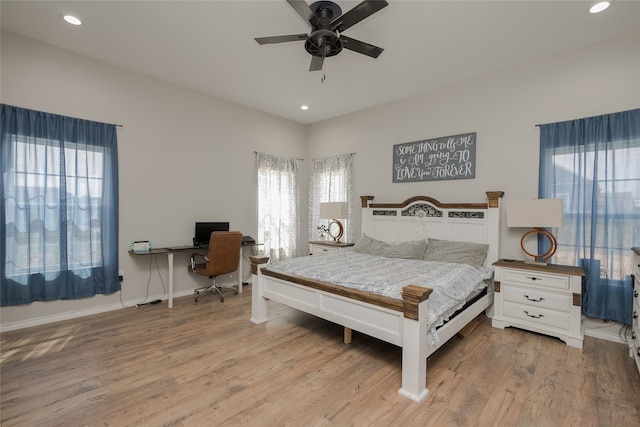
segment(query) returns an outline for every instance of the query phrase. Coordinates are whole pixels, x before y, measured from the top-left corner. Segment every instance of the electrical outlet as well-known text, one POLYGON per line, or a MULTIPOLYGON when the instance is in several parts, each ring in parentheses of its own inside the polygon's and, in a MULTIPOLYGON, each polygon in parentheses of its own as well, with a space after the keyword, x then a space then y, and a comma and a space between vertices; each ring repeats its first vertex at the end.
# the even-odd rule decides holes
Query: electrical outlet
POLYGON ((119 270, 119 275, 118 279, 121 283, 124 279, 124 270, 119 270))

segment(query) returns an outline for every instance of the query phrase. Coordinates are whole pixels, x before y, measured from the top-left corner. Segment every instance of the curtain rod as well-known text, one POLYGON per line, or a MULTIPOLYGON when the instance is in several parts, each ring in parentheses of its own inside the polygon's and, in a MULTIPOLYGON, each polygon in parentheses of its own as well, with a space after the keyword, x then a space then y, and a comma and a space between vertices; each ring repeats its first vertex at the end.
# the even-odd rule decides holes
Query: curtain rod
MULTIPOLYGON (((303 161, 306 159, 300 158, 292 158, 295 160, 303 161)), ((257 150, 256 152, 254 149, 254 153, 257 154, 259 154, 257 150)), ((278 156, 281 157, 283 156, 278 156)))
POLYGON ((75 117, 67 115, 57 113, 53 113, 45 111, 37 110, 24 107, 14 106, 9 104, 5 104, 3 105, 7 105, 11 107, 19 108, 23 110, 28 110, 36 112, 64 117, 68 117, 68 118, 99 123, 111 125, 118 127, 123 128, 123 125, 111 123, 107 123, 96 120, 80 118, 81 117, 75 117))
MULTIPOLYGON (((295 158, 295 160, 305 161, 304 160, 306 159, 299 158, 295 158)), ((351 153, 347 153, 351 155, 355 155, 358 153, 353 152, 351 153)), ((258 154, 258 152, 254 150, 254 153, 257 154, 258 154)))
MULTIPOLYGON (((558 122, 554 122, 546 123, 543 125, 549 124, 560 123, 570 121, 580 120, 597 118, 607 116, 611 114, 616 114, 614 113, 608 113, 606 114, 602 114, 593 116, 589 116, 576 119, 571 119, 558 122)), ((620 113, 623 113, 629 111, 633 111, 636 109, 632 109, 630 110, 620 111, 620 113)), ((536 127, 540 127, 544 124, 535 124, 536 127)))

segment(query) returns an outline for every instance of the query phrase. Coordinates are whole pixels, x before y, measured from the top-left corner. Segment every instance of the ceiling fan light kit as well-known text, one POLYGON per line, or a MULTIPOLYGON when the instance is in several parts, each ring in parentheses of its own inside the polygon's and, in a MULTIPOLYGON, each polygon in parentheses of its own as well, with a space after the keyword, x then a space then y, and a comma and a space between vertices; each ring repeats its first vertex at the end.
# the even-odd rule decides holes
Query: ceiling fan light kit
POLYGON ((304 0, 286 0, 303 19, 309 23, 312 31, 308 34, 302 34, 254 38, 260 45, 305 40, 305 49, 312 57, 309 71, 317 71, 322 69, 325 58, 337 55, 344 48, 376 59, 383 52, 382 48, 340 34, 347 29, 370 16, 388 5, 388 1, 370 0, 365 0, 344 14, 338 5, 330 1, 318 1, 308 6, 304 0))

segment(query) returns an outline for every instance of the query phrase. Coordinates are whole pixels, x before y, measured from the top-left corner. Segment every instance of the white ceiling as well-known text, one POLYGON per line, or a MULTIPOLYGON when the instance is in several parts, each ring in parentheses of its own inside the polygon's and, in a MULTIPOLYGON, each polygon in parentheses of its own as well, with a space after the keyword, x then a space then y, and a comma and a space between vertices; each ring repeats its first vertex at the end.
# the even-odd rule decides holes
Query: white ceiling
MULTIPOLYGON (((411 1, 389 0, 389 6, 345 31, 345 35, 386 49, 375 59, 347 50, 325 61, 325 83, 321 82, 322 71, 309 72, 310 57, 302 41, 260 46, 254 41, 255 37, 305 33, 310 28, 285 0, 229 1, 1 1, 0 5, 1 28, 118 66, 203 92, 304 124, 312 123, 450 85, 482 75, 602 41, 630 31, 640 35, 640 1, 618 0, 605 12, 592 16, 587 10, 595 1, 568 0, 562 1, 479 1, 435 0, 411 1), (83 20, 83 26, 73 28, 60 17, 68 12, 83 20), (302 103, 311 106, 308 111, 299 110, 302 103)), ((360 1, 339 1, 344 14, 360 1)))

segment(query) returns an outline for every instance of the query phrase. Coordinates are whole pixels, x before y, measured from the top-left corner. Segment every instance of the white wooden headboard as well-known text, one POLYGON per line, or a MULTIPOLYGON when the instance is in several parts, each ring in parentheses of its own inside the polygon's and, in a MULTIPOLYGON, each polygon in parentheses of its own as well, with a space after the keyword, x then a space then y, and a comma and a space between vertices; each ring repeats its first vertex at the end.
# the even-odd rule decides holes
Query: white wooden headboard
POLYGON ((362 233, 381 241, 398 242, 429 238, 490 244, 485 264, 490 265, 499 259, 500 225, 500 201, 505 192, 499 191, 486 192, 488 202, 482 203, 442 203, 432 198, 425 196, 416 196, 408 199, 401 203, 373 203, 374 196, 361 196, 362 208, 362 233))

